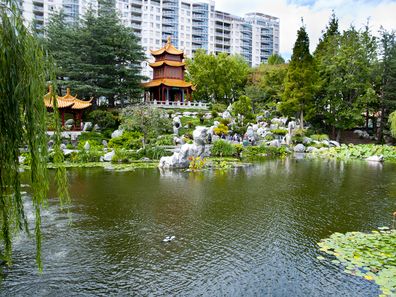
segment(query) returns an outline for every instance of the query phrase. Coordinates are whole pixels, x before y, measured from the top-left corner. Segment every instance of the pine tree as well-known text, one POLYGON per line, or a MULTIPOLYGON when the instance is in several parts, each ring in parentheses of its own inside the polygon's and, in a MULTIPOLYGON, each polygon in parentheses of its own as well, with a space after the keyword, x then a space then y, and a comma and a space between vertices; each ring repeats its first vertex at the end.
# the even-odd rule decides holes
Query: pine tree
POLYGON ((97 14, 91 7, 79 25, 66 25, 61 15, 55 17, 50 23, 47 29, 48 50, 54 57, 55 61, 59 67, 57 75, 61 85, 68 85, 81 97, 85 98, 105 96, 109 100, 110 106, 114 106, 115 101, 119 99, 120 103, 138 101, 141 95, 140 83, 142 79, 140 72, 140 65, 144 58, 143 51, 131 29, 123 26, 116 12, 114 2, 110 0, 101 0, 97 14), (56 45, 63 44, 62 48, 56 45))
POLYGON ((282 97, 282 101, 280 106, 280 110, 285 113, 291 115, 299 112, 300 120, 300 126, 302 130, 304 127, 304 115, 310 116, 310 112, 312 111, 314 92, 315 92, 315 81, 316 77, 314 61, 312 56, 309 51, 309 38, 303 25, 297 32, 297 39, 294 46, 291 60, 289 64, 288 71, 285 81, 285 90, 282 97))
MULTIPOLYGON (((382 139, 383 131, 388 120, 389 114, 396 111, 396 35, 394 31, 390 32, 383 30, 381 33, 381 38, 380 42, 381 50, 380 74, 381 84, 379 98, 380 96, 380 102, 379 106, 381 112, 380 125, 378 133, 378 138, 380 142, 382 139)), ((392 125, 391 127, 396 127, 396 113, 393 113, 392 121, 390 121, 392 125)))

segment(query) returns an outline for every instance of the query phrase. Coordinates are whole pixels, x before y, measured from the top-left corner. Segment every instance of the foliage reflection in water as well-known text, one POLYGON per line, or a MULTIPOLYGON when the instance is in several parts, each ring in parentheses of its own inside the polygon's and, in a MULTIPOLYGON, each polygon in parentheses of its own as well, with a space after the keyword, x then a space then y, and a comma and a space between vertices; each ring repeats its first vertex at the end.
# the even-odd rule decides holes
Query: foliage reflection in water
POLYGON ((67 216, 60 212, 53 198, 43 219, 44 241, 43 251, 44 271, 40 276, 31 256, 34 245, 25 238, 19 238, 16 248, 14 267, 5 272, 0 295, 68 296, 79 295, 105 296, 112 295, 162 295, 311 296, 322 294, 329 296, 375 296, 379 294, 378 286, 364 279, 342 273, 338 265, 317 259, 321 254, 317 242, 335 232, 361 231, 366 232, 389 223, 389 215, 395 206, 396 184, 394 179, 395 165, 389 164, 376 166, 361 162, 347 162, 284 159, 269 161, 249 167, 215 171, 191 172, 177 171, 161 173, 158 169, 141 169, 129 172, 114 172, 100 168, 94 169, 77 168, 69 170, 73 222, 69 225, 67 216), (168 243, 161 242, 168 235, 174 235, 176 239, 168 243))

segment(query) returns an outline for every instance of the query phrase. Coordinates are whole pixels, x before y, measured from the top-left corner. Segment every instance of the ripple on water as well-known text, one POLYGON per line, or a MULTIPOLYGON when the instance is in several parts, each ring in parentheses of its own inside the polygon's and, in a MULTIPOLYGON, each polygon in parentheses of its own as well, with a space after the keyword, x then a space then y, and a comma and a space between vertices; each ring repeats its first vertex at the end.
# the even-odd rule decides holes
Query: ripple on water
MULTIPOLYGON (((5 273, 0 296, 225 296, 375 296, 379 292, 373 283, 342 273, 342 269, 328 261, 320 261, 315 258, 320 254, 316 242, 332 233, 365 229, 384 224, 394 204, 390 194, 393 186, 388 177, 394 167, 371 168, 359 163, 345 164, 326 162, 284 160, 271 162, 234 171, 230 174, 218 174, 214 171, 201 174, 179 172, 162 175, 155 169, 121 173, 105 172, 100 169, 70 170, 70 188, 74 203, 70 208, 72 224, 66 214, 60 211, 55 201, 51 200, 48 208, 43 213, 43 246, 44 272, 40 276, 34 264, 34 243, 22 234, 15 240, 14 266, 5 273), (163 244, 162 238, 175 235, 177 240, 163 244)), ((25 198, 28 221, 34 223, 33 206, 25 198)))

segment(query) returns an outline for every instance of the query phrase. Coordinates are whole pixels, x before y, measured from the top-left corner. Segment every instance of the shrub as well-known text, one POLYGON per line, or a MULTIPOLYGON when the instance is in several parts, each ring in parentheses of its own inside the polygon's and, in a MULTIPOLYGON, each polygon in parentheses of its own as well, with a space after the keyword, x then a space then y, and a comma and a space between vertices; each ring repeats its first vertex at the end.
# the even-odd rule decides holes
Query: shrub
POLYGON ((124 148, 125 149, 138 149, 142 147, 143 146, 143 142, 142 141, 143 137, 142 133, 138 132, 136 132, 124 131, 123 135, 111 139, 108 144, 108 147, 118 149, 124 148))
POLYGON ((283 136, 287 134, 288 130, 286 129, 278 128, 280 129, 275 129, 271 130, 272 133, 277 135, 281 135, 283 136))
POLYGON ((70 161, 76 163, 99 162, 100 161, 100 157, 104 155, 103 151, 98 150, 96 149, 92 149, 91 147, 91 149, 87 151, 83 149, 70 155, 70 161))
POLYGON ((310 136, 311 139, 315 141, 318 141, 329 140, 329 136, 326 134, 314 134, 310 136))
POLYGON ((271 141, 275 139, 274 135, 270 134, 268 134, 263 138, 267 141, 271 141))
POLYGON ((174 143, 174 136, 172 135, 162 135, 158 137, 156 141, 156 145, 160 146, 163 145, 173 145, 174 143))
POLYGON ((146 157, 153 160, 158 160, 162 157, 171 155, 171 153, 166 151, 164 148, 153 146, 147 146, 144 148, 139 150, 138 153, 143 156, 141 157, 146 157))
POLYGON ((304 137, 306 133, 306 130, 304 129, 298 128, 300 129, 297 129, 293 131, 293 135, 299 137, 304 137))
POLYGON ((244 149, 243 144, 233 144, 234 150, 235 148, 235 153, 237 157, 240 157, 243 150, 244 149))
POLYGON ((223 140, 220 139, 220 140, 215 141, 212 146, 211 151, 212 156, 227 157, 233 156, 235 155, 237 151, 235 147, 230 142, 223 140))
POLYGON ((118 125, 119 124, 116 117, 111 113, 106 111, 100 110, 94 110, 96 111, 92 111, 89 115, 89 118, 94 124, 98 124, 101 129, 115 129, 118 125))
POLYGON ((279 147, 275 147, 262 145, 260 146, 252 146, 244 147, 243 156, 249 158, 261 156, 279 157, 283 157, 285 156, 289 153, 286 147, 283 146, 279 147))
POLYGON ((218 112, 212 110, 211 112, 212 118, 214 118, 218 117, 218 112))
POLYGON ((82 132, 78 139, 79 142, 85 144, 86 141, 89 141, 90 144, 93 143, 96 145, 102 145, 102 141, 105 140, 109 139, 102 134, 103 133, 93 132, 82 132))
POLYGON ((222 118, 219 120, 220 123, 226 126, 228 126, 230 123, 231 122, 230 119, 226 119, 222 118))
POLYGON ((220 103, 213 103, 211 106, 211 111, 214 112, 220 113, 225 111, 227 108, 228 107, 224 104, 220 103))
POLYGON ((115 153, 111 161, 113 163, 129 163, 132 161, 130 160, 134 160, 138 159, 138 153, 135 151, 130 151, 123 149, 115 149, 115 153))
POLYGON ((243 95, 239 97, 239 99, 235 102, 233 103, 232 108, 234 115, 236 115, 240 114, 246 117, 247 118, 251 118, 252 114, 252 102, 250 98, 245 95, 243 95))
POLYGON ((223 124, 219 124, 216 128, 213 129, 213 131, 216 135, 220 136, 223 135, 227 135, 228 133, 228 127, 223 124))

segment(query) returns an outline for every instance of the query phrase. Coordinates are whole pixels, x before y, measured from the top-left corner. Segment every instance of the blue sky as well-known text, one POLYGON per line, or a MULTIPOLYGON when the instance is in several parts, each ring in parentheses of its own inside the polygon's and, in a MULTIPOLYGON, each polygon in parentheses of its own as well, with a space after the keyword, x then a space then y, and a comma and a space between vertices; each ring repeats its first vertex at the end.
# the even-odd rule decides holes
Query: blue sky
POLYGON ((376 35, 381 26, 389 30, 396 29, 396 0, 247 0, 216 0, 216 9, 238 15, 242 15, 248 12, 260 12, 272 15, 280 18, 280 36, 281 40, 280 49, 281 54, 286 58, 290 57, 295 40, 297 31, 301 24, 301 17, 303 17, 310 39, 312 52, 316 46, 322 31, 326 26, 333 10, 338 17, 341 31, 347 29, 351 24, 358 28, 362 28, 366 23, 369 18, 369 25, 373 33, 376 35))

